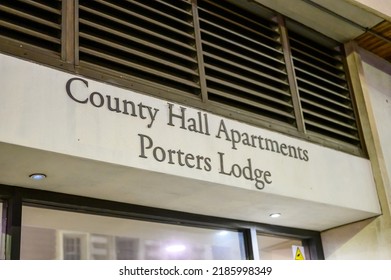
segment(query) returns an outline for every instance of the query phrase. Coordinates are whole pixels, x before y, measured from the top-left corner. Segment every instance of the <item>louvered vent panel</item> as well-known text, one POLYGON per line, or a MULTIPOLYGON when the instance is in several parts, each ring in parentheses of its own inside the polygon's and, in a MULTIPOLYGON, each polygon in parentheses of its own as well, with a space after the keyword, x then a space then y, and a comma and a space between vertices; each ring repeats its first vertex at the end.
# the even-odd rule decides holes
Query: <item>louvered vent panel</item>
POLYGON ((344 54, 337 48, 333 49, 322 46, 297 34, 290 32, 290 41, 294 63, 295 72, 297 79, 305 124, 307 131, 325 135, 334 139, 358 146, 359 144, 359 137, 353 108, 342 60, 344 54))
POLYGON ((226 104, 232 107, 285 123, 294 124, 293 110, 280 39, 277 25, 271 21, 256 16, 226 3, 222 4, 218 1, 198 1, 203 53, 207 83, 208 96, 210 100, 226 104))
POLYGON ((0 2, 0 38, 4 38, 15 42, 22 45, 27 44, 51 52, 60 57, 61 49, 61 1, 52 0, 20 1, 13 1, 9 0, 0 2))
POLYGON ((79 50, 80 66, 86 66, 105 71, 113 71, 119 75, 128 75, 134 78, 188 93, 195 94, 200 94, 192 14, 190 1, 175 0, 155 1, 134 0, 130 1, 91 1, 79 0, 79 50))

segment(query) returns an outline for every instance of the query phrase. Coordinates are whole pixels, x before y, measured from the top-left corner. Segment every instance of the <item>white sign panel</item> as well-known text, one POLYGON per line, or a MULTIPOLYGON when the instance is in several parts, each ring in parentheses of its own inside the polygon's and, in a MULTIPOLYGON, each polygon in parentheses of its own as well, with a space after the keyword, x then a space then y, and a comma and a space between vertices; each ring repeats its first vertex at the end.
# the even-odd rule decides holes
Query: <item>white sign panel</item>
POLYGON ((40 149, 126 166, 185 177, 253 191, 329 204, 372 212, 380 212, 369 160, 340 152, 274 132, 252 126, 203 111, 70 74, 27 62, 0 54, 1 107, 0 112, 0 141, 40 149))

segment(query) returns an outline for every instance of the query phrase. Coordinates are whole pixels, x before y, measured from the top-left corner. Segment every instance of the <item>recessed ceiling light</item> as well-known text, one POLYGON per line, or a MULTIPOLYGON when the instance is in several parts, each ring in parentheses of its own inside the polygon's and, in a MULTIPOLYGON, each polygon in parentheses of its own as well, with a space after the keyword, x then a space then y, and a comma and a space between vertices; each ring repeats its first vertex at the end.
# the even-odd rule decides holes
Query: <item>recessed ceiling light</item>
POLYGON ((47 176, 45 174, 41 173, 36 173, 29 175, 30 178, 37 181, 45 179, 47 176))
POLYGON ((229 232, 230 231, 222 230, 218 232, 218 235, 221 236, 225 236, 229 234, 229 232))
POLYGON ((177 244, 173 245, 170 245, 166 247, 166 251, 170 253, 177 253, 182 252, 186 250, 186 246, 181 244, 177 244))
POLYGON ((273 213, 269 215, 271 218, 277 218, 281 216, 281 213, 273 213))

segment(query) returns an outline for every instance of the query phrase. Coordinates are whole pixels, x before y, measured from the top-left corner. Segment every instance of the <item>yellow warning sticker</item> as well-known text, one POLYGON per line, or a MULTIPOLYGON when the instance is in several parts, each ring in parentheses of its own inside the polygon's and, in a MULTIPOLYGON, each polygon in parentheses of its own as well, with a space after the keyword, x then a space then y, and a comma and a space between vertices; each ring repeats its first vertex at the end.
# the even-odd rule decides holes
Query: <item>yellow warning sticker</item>
POLYGON ((300 246, 292 246, 292 250, 294 258, 294 260, 305 260, 304 249, 304 247, 300 246))

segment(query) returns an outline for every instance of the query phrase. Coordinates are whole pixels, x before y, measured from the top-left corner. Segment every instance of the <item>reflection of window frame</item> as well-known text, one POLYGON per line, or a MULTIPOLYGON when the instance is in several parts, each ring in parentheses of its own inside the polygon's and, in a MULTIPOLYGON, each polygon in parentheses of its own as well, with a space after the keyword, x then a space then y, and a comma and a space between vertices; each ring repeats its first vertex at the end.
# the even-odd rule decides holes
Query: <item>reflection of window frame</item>
POLYGON ((88 240, 89 252, 89 259, 96 260, 104 260, 115 259, 115 248, 114 237, 112 236, 100 234, 94 234, 90 233, 88 234, 89 238, 88 240))
POLYGON ((86 233, 69 232, 65 231, 60 231, 60 238, 59 247, 60 247, 58 251, 60 256, 59 255, 59 259, 66 260, 67 260, 66 256, 67 252, 65 252, 65 240, 67 239, 72 240, 79 240, 80 250, 78 258, 70 258, 74 260, 76 259, 79 260, 84 260, 88 259, 88 251, 87 240, 88 238, 86 233))
POLYGON ((5 231, 5 221, 6 221, 3 215, 5 211, 3 211, 4 204, 1 200, 0 202, 0 260, 4 260, 5 258, 5 231))
POLYGON ((305 240, 299 238, 289 237, 281 235, 276 235, 266 234, 259 232, 257 234, 257 242, 259 253, 259 258, 262 260, 271 260, 276 259, 280 260, 283 258, 268 258, 277 254, 277 255, 282 253, 289 260, 293 259, 292 250, 292 246, 300 246, 304 247, 307 259, 310 259, 310 255, 308 252, 308 247, 305 240), (259 239, 263 237, 264 238, 268 238, 271 243, 266 246, 259 239), (264 258, 265 254, 269 257, 264 258))
POLYGON ((166 259, 163 257, 162 251, 163 245, 161 241, 149 240, 145 240, 143 245, 144 249, 143 259, 146 260, 151 260, 166 259))
MULTIPOLYGON (((57 259, 66 260, 66 255, 65 246, 66 239, 74 240, 78 240, 80 243, 80 250, 78 258, 74 259, 87 260, 114 260, 118 259, 117 252, 117 239, 126 238, 130 241, 135 242, 135 245, 140 251, 139 240, 135 238, 122 237, 116 236, 88 233, 74 232, 59 230, 58 233, 58 251, 57 259)), ((134 255, 134 259, 139 259, 139 253, 134 255)))
POLYGON ((140 259, 141 253, 140 251, 142 247, 140 245, 140 240, 139 238, 122 236, 115 236, 114 239, 114 255, 116 260, 136 260, 140 259), (127 249, 131 248, 131 250, 125 250, 125 253, 122 253, 118 247, 122 246, 121 247, 127 246, 126 247, 127 249), (120 256, 125 255, 129 256, 127 258, 123 258, 120 256))

